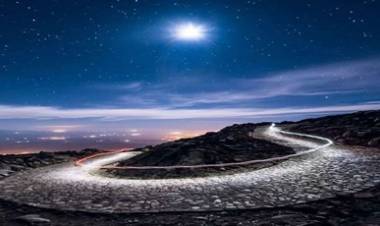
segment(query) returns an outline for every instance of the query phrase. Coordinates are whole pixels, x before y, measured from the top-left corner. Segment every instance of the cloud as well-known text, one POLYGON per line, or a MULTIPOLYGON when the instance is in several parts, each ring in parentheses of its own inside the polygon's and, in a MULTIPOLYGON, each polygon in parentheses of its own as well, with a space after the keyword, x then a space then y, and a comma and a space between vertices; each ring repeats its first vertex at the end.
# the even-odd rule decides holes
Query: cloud
POLYGON ((140 82, 130 82, 132 83, 122 84, 102 84, 90 85, 89 88, 94 89, 104 90, 129 91, 133 92, 141 90, 143 88, 143 84, 140 82))
POLYGON ((255 79, 237 80, 228 82, 233 88, 227 91, 221 91, 190 95, 178 95, 172 99, 175 104, 179 104, 185 106, 192 106, 197 104, 226 103, 235 103, 241 101, 260 100, 286 96, 290 97, 295 96, 301 97, 314 96, 353 94, 362 92, 365 90, 375 90, 380 88, 380 59, 373 59, 372 60, 347 62, 309 68, 305 69, 282 72, 267 76, 263 78, 255 79))
MULTIPOLYGON (((292 114, 300 115, 345 112, 375 109, 380 109, 380 101, 377 101, 375 96, 371 102, 348 105, 335 104, 321 107, 319 102, 308 102, 308 107, 298 105, 290 99, 295 96, 306 98, 313 96, 336 95, 350 95, 366 91, 379 93, 380 87, 380 58, 346 62, 319 66, 303 69, 280 72, 254 79, 213 80, 209 82, 210 78, 198 79, 191 78, 188 82, 178 80, 147 85, 140 82, 135 82, 127 84, 104 86, 103 89, 113 89, 124 93, 118 100, 123 101, 124 105, 119 107, 104 107, 106 106, 87 108, 63 108, 52 106, 30 106, 0 105, 0 119, 83 119, 88 118, 98 120, 125 120, 148 119, 158 120, 167 119, 204 119, 227 118, 256 118, 280 116, 292 114), (277 97, 288 97, 287 106, 270 103, 270 107, 264 108, 251 107, 258 106, 257 101, 273 99, 277 97)), ((342 103, 341 100, 334 103, 342 103)))
POLYGON ((179 82, 175 79, 162 83, 144 87, 140 86, 139 92, 124 94, 118 99, 130 106, 159 106, 183 108, 184 107, 205 107, 217 104, 227 106, 231 104, 239 104, 248 102, 252 105, 258 101, 268 100, 280 97, 304 97, 304 98, 316 96, 358 94, 369 91, 373 92, 380 89, 380 58, 374 58, 365 60, 344 62, 326 65, 321 65, 302 69, 285 71, 261 76, 261 78, 249 79, 229 79, 225 78, 221 79, 206 77, 208 78, 191 79, 190 84, 187 82, 179 82))
POLYGON ((0 119, 34 119, 38 120, 49 119, 78 119, 91 118, 101 120, 125 120, 148 119, 162 120, 163 119, 205 119, 228 118, 246 118, 269 117, 294 114, 304 115, 307 114, 315 114, 360 111, 365 110, 380 109, 380 103, 375 102, 373 103, 364 103, 353 105, 340 105, 320 107, 297 107, 275 108, 228 108, 206 109, 175 109, 153 108, 145 108, 141 109, 137 108, 132 109, 114 108, 102 108, 98 109, 92 108, 83 108, 68 109, 44 106, 18 106, 0 105, 0 119))

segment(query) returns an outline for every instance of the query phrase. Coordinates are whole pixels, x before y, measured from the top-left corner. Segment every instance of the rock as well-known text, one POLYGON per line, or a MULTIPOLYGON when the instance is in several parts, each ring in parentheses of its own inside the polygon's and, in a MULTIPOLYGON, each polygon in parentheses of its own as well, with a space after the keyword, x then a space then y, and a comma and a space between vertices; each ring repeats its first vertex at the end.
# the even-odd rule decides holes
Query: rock
POLYGON ((13 164, 8 166, 11 168, 9 169, 16 171, 22 170, 26 168, 25 166, 13 164))
POLYGON ((50 224, 51 221, 49 219, 43 218, 39 215, 37 214, 29 214, 14 218, 15 220, 25 222, 33 225, 38 224, 50 224))
POLYGON ((0 170, 0 176, 1 176, 5 177, 10 175, 11 174, 15 172, 11 170, 1 169, 0 170))
POLYGON ((195 219, 204 221, 208 219, 207 217, 203 216, 194 216, 196 217, 192 217, 195 219))
POLYGON ((354 136, 355 133, 353 131, 349 130, 349 131, 343 133, 342 136, 344 138, 348 138, 354 136))
MULTIPOLYGON (((295 153, 295 151, 291 148, 268 141, 259 139, 252 137, 252 133, 257 128, 266 124, 260 124, 246 123, 248 124, 235 125, 227 127, 217 132, 209 133, 197 137, 169 142, 149 147, 151 151, 146 151, 139 155, 129 159, 119 162, 117 166, 163 166, 186 165, 218 164, 236 162, 241 162, 258 159, 272 158, 295 153)), ((123 177, 138 177, 161 178, 205 175, 209 175, 215 172, 220 172, 224 168, 215 169, 214 167, 200 170, 184 169, 169 171, 160 170, 148 171, 118 171, 110 173, 123 177)), ((231 170, 226 167, 225 170, 231 170)), ((144 148, 136 150, 144 150, 144 148)))
POLYGON ((375 197, 375 194, 374 194, 370 192, 360 192, 353 195, 355 196, 353 197, 362 199, 367 198, 371 198, 375 197))
POLYGON ((339 143, 348 145, 352 145, 376 147, 380 147, 380 123, 378 122, 380 117, 380 110, 373 110, 375 111, 356 112, 356 113, 324 117, 312 119, 308 119, 297 122, 290 122, 282 123, 283 126, 293 131, 318 135, 330 138, 339 143))
POLYGON ((378 137, 371 139, 368 143, 369 147, 370 146, 377 147, 375 146, 379 147, 380 145, 380 137, 378 137))
POLYGON ((297 214, 281 214, 279 215, 273 216, 272 219, 276 219, 277 220, 282 219, 280 220, 286 219, 290 219, 288 218, 292 219, 298 216, 297 214))
POLYGON ((318 226, 327 225, 319 221, 310 221, 308 222, 302 223, 296 226, 318 226))

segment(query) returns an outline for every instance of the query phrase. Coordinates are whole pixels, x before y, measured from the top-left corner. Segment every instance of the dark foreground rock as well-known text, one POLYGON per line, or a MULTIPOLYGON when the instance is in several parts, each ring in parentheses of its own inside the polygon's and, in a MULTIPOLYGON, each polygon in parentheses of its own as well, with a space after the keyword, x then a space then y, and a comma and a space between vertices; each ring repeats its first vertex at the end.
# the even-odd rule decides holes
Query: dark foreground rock
POLYGON ((366 111, 340 115, 330 116, 312 119, 308 119, 297 122, 288 122, 282 123, 282 126, 290 130, 327 137, 333 139, 335 142, 347 145, 356 145, 363 146, 380 148, 380 110, 375 110, 373 111, 366 111))

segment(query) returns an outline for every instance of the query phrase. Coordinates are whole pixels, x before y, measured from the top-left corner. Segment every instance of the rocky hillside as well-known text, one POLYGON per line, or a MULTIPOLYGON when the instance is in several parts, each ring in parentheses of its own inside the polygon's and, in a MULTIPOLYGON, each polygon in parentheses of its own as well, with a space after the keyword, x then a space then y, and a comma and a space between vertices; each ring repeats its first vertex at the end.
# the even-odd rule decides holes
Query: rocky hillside
POLYGON ((71 161, 90 155, 97 153, 102 152, 102 151, 95 149, 83 149, 85 150, 77 151, 51 152, 43 152, 27 154, 17 155, 0 155, 0 178, 8 176, 16 172, 26 170, 47 166, 52 164, 56 164, 71 161))
POLYGON ((235 125, 225 128, 218 132, 208 133, 198 137, 187 139, 183 139, 172 142, 162 144, 152 147, 145 147, 146 152, 133 158, 120 163, 119 165, 150 166, 188 165, 225 163, 230 162, 237 162, 274 157, 278 156, 287 155, 295 152, 290 148, 282 146, 266 141, 252 138, 251 135, 256 127, 264 124, 243 124, 241 125, 235 125))
MULTIPOLYGON (((232 162, 237 162, 275 157, 295 153, 292 149, 263 140, 255 139, 251 137, 252 132, 259 126, 270 125, 266 123, 255 124, 249 123, 247 124, 235 125, 225 128, 218 132, 208 133, 202 136, 188 139, 184 139, 166 143, 155 146, 151 146, 139 149, 145 153, 132 158, 118 163, 118 166, 155 166, 188 165, 213 164, 232 162)), ((318 135, 331 138, 337 143, 352 145, 357 145, 380 148, 380 110, 378 111, 369 111, 310 119, 303 120, 298 122, 284 122, 280 124, 284 129, 299 132, 318 135)), ((158 170, 151 171, 147 170, 111 170, 112 175, 116 175, 124 177, 146 177, 161 178, 183 176, 202 176, 209 175, 223 171, 233 172, 236 168, 230 168, 214 169, 195 170, 162 170, 162 172, 158 170)), ((257 165, 257 169, 272 166, 271 165, 257 165)))
POLYGON ((376 110, 374 111, 366 111, 349 114, 330 116, 312 119, 308 119, 292 123, 286 122, 282 123, 282 126, 287 129, 294 131, 323 136, 334 140, 335 142, 348 145, 356 145, 380 148, 380 110, 376 110))

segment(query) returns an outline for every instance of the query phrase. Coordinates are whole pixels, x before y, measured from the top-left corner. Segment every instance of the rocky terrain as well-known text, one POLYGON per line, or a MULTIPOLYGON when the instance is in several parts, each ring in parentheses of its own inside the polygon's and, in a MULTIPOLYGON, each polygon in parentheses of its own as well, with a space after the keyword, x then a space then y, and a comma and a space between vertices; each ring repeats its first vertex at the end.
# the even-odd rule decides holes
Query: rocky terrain
POLYGON ((16 172, 30 169, 42 167, 46 166, 70 161, 86 156, 93 154, 103 152, 95 149, 83 149, 85 150, 77 151, 53 152, 43 152, 27 154, 17 155, 0 155, 0 178, 8 176, 16 172))
MULTIPOLYGON (((39 208, 16 204, 11 202, 0 201, 0 225, 5 226, 26 226, 30 225, 53 226, 80 226, 78 225, 109 226, 134 225, 138 226, 147 225, 157 225, 176 226, 221 225, 226 226, 239 225, 243 226, 247 225, 270 226, 283 226, 287 225, 296 226, 338 226, 342 225, 353 226, 375 226, 380 225, 380 186, 379 186, 350 195, 345 195, 330 199, 295 205, 277 208, 268 208, 252 210, 239 210, 215 212, 196 212, 144 214, 102 214, 52 210, 39 208)), ((64 161, 71 161, 81 156, 96 152, 96 150, 87 150, 78 153, 72 152, 34 154, 13 156, 0 156, 2 169, 7 169, 11 171, 8 175, 11 175, 17 171, 53 164, 64 161)), ((7 177, 2 175, 0 179, 7 177)))
POLYGON ((214 225, 233 226, 231 225, 281 226, 289 225, 296 226, 338 226, 342 225, 353 226, 376 226, 380 224, 380 186, 360 192, 353 195, 341 196, 336 198, 291 206, 279 208, 251 210, 242 210, 218 212, 190 213, 168 213, 146 214, 100 214, 50 210, 15 204, 10 202, 0 201, 0 225, 5 226, 49 225, 54 226, 79 226, 81 225, 106 226, 137 225, 135 226, 150 225, 183 226, 214 225))
POLYGON ((328 137, 338 143, 349 145, 356 145, 363 146, 380 148, 380 110, 375 110, 373 111, 366 111, 340 115, 330 116, 312 119, 308 119, 297 122, 283 122, 282 126, 289 130, 328 137))
MULTIPOLYGON (((333 198, 301 204, 274 208, 264 208, 252 210, 235 210, 211 212, 199 212, 140 214, 102 214, 51 210, 27 206, 4 201, 0 201, 0 225, 8 226, 35 225, 55 225, 60 226, 67 225, 71 226, 78 225, 108 226, 135 225, 245 225, 257 225, 264 226, 275 225, 320 226, 324 225, 329 226, 347 225, 352 226, 371 226, 380 225, 380 184, 372 188, 348 195, 339 195, 333 198)), ((380 146, 376 143, 379 136, 379 125, 380 111, 369 111, 351 114, 310 119, 297 122, 284 122, 281 126, 291 130, 329 137, 342 144, 372 147, 374 151, 380 146)), ((176 157, 173 159, 181 164, 190 164, 205 159, 210 162, 231 161, 245 160, 242 156, 248 157, 239 145, 241 142, 234 142, 235 139, 255 147, 257 140, 252 144, 244 134, 256 127, 253 123, 228 127, 219 133, 212 133, 201 137, 195 138, 196 144, 210 150, 212 146, 219 148, 225 147, 229 150, 238 150, 232 159, 225 152, 224 157, 201 155, 189 160, 176 155, 174 150, 169 156, 176 157), (205 141, 216 143, 208 145, 205 141), (231 131, 237 131, 236 135, 231 131)), ((100 151, 94 150, 84 150, 80 152, 43 153, 23 155, 0 156, 0 180, 9 176, 19 171, 31 169, 73 160, 100 151)), ((163 145, 167 145, 186 154, 189 149, 184 148, 181 144, 192 143, 192 139, 187 139, 163 145)), ((166 165, 164 155, 158 162, 147 155, 140 158, 150 163, 160 165, 166 165)), ((265 158, 270 155, 251 155, 250 158, 265 158)), ((266 141, 265 145, 272 147, 272 143, 266 141)), ((130 164, 139 165, 136 161, 130 164)), ((259 149, 250 149, 254 152, 259 149)), ((272 156, 280 153, 274 152, 272 156)), ((278 151, 283 149, 281 145, 278 151)), ((146 147, 153 149, 158 147, 146 147)))
POLYGON ((259 126, 265 124, 254 124, 250 123, 246 124, 229 126, 217 132, 210 132, 204 135, 193 138, 179 140, 158 145, 143 148, 144 153, 126 161, 120 163, 121 166, 125 165, 138 166, 160 166, 183 165, 215 164, 231 162, 239 162, 257 159, 261 159, 286 155, 294 153, 294 151, 290 148, 282 146, 263 140, 256 139, 251 136, 254 130, 259 126))
MULTIPOLYGON (((263 140, 257 139, 252 137, 253 132, 257 127, 267 125, 262 123, 258 124, 247 123, 247 124, 229 126, 217 132, 211 132, 204 135, 193 138, 183 139, 154 146, 150 146, 140 149, 143 153, 125 161, 120 162, 117 166, 168 166, 179 165, 177 166, 190 165, 215 164, 241 162, 252 160, 269 158, 287 155, 295 153, 293 149, 263 140)), ((132 169, 124 170, 108 170, 109 173, 122 177, 167 178, 205 176, 219 172, 228 173, 234 173, 235 171, 250 170, 272 166, 275 163, 271 163, 257 164, 250 166, 239 167, 234 166, 228 167, 206 167, 198 169, 168 169, 136 170, 132 169)))
POLYGON ((111 226, 132 225, 141 226, 146 225, 187 226, 199 226, 214 225, 231 226, 235 225, 246 226, 284 226, 289 225, 296 226, 339 226, 343 225, 350 226, 376 226, 380 224, 380 188, 378 187, 373 189, 364 191, 350 196, 344 196, 332 199, 280 208, 251 210, 226 211, 222 212, 188 213, 134 214, 97 214, 74 212, 63 212, 36 208, 5 202, 0 202, 0 224, 6 226, 41 225, 68 226, 88 225, 99 226, 111 226))
MULTIPOLYGON (((338 226, 342 225, 353 226, 375 226, 380 225, 380 186, 379 186, 350 195, 339 196, 335 198, 307 203, 277 208, 267 208, 252 210, 241 210, 210 212, 159 213, 153 214, 102 214, 52 210, 39 208, 16 204, 11 202, 0 201, 0 225, 5 226, 49 225, 54 226, 76 226, 81 225, 106 226, 137 225, 135 226, 150 225, 183 226, 216 225, 230 226, 235 225, 282 226, 286 225, 299 226, 338 226)), ((68 153, 55 153, 50 155, 53 157, 42 157, 47 154, 33 154, 26 156, 12 156, 12 161, 6 161, 2 160, 2 167, 20 170, 27 169, 40 166, 38 162, 44 161, 43 165, 54 164, 63 160, 70 161, 83 154, 68 153), (25 160, 33 158, 36 166, 29 166, 30 161, 25 160)), ((4 159, 5 155, 0 158, 4 159)))

